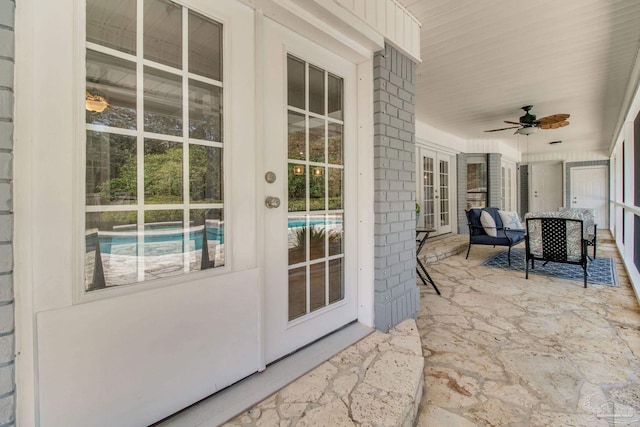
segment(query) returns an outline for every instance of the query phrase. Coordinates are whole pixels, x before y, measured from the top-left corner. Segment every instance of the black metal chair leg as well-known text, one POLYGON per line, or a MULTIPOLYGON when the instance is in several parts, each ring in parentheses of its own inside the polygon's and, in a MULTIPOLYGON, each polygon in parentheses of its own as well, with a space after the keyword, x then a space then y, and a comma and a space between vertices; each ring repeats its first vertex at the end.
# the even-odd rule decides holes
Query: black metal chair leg
POLYGON ((469 244, 468 249, 466 256, 466 259, 468 259, 468 256, 470 252, 471 244, 469 244))
POLYGON ((511 266, 511 257, 510 259, 511 251, 511 246, 509 246, 508 251, 508 265, 511 266))
POLYGON ((417 273, 418 271, 418 275, 422 281, 422 283, 426 286, 427 286, 427 282, 429 282, 438 295, 442 295, 440 291, 431 277, 428 272, 426 267, 424 266, 420 260, 418 260, 418 265, 416 268, 417 273), (422 274, 423 272, 426 277, 426 279, 422 274), (422 270, 422 273, 419 271, 422 270))

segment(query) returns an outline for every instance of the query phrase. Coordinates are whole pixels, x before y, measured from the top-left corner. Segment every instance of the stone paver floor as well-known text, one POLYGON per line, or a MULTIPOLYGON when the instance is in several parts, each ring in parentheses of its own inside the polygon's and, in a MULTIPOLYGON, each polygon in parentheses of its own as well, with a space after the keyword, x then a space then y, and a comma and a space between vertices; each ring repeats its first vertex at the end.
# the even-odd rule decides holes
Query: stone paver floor
POLYGON ((599 243, 598 256, 616 258, 620 287, 593 285, 584 290, 582 283, 535 275, 526 280, 524 274, 480 266, 485 259, 504 248, 474 247, 467 261, 463 252, 427 266, 443 295, 438 297, 430 287, 421 286, 421 309, 416 320, 421 337, 425 362, 425 384, 417 425, 426 427, 509 426, 640 426, 640 309, 613 242, 599 243))

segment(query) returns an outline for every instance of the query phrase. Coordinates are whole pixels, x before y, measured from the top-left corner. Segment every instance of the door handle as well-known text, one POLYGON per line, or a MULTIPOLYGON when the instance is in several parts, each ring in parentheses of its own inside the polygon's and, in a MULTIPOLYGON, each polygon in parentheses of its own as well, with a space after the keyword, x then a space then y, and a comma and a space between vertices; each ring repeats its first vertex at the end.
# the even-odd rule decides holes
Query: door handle
POLYGON ((278 197, 272 196, 268 196, 265 200, 265 206, 270 209, 277 208, 280 206, 280 200, 278 197))

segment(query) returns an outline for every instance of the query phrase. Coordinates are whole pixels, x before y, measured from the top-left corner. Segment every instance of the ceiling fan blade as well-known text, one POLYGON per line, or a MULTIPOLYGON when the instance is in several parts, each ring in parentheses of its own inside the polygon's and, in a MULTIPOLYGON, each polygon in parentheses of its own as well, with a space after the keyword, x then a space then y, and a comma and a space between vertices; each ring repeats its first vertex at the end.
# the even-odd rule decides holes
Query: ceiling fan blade
POLYGON ((549 116, 543 117, 534 121, 534 122, 539 123, 555 123, 563 121, 570 117, 570 114, 556 114, 549 116))
POLYGON ((509 121, 505 120, 504 122, 508 124, 521 125, 521 123, 517 122, 509 121))
POLYGON ((538 127, 542 129, 556 129, 567 126, 570 124, 568 121, 561 121, 559 122, 546 122, 539 125, 538 127))
POLYGON ((522 126, 514 126, 510 127, 502 128, 498 129, 486 130, 483 132, 493 132, 506 130, 511 129, 519 128, 522 126))

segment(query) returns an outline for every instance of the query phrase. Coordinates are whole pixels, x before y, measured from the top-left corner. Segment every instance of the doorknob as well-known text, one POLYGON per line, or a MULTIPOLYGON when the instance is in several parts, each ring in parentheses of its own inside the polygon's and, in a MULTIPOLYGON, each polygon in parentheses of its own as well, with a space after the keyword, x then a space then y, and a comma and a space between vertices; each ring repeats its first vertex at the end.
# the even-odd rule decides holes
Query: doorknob
POLYGON ((280 206, 280 199, 277 197, 272 196, 268 196, 265 200, 265 206, 270 209, 277 208, 280 206))

